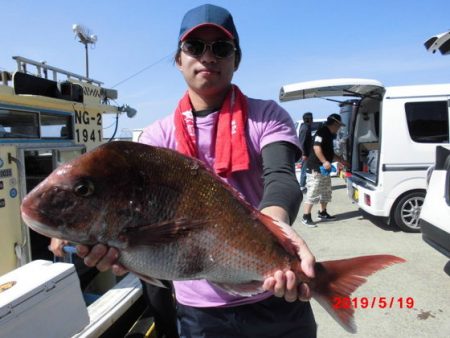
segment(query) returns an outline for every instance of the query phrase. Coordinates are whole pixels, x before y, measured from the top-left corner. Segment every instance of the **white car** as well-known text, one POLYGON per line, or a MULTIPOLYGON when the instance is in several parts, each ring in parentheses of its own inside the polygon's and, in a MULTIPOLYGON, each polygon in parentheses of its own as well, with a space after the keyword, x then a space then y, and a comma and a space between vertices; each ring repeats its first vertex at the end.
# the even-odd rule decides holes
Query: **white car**
POLYGON ((436 160, 434 169, 431 169, 431 174, 425 199, 421 209, 419 222, 423 239, 426 242, 438 251, 450 258, 450 146, 436 146, 436 160))

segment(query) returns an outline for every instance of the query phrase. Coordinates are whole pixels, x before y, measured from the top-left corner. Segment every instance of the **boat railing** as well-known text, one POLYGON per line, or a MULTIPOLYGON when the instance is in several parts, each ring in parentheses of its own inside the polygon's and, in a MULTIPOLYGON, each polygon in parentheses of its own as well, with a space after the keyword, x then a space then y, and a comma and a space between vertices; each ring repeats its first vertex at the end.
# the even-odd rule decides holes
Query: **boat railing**
POLYGON ((81 75, 77 74, 55 67, 49 65, 45 62, 36 61, 19 56, 14 56, 13 58, 17 63, 17 67, 18 71, 26 73, 28 72, 28 66, 32 66, 36 67, 36 76, 42 77, 48 80, 49 72, 52 72, 52 81, 58 81, 58 74, 65 75, 68 79, 72 78, 101 86, 103 82, 95 80, 91 78, 81 75))

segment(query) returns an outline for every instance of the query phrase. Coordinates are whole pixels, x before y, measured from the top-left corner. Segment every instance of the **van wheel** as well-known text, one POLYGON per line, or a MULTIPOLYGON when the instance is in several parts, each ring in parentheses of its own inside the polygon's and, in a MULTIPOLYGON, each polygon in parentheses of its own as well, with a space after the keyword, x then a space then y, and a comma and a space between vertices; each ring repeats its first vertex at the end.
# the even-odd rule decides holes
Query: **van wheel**
POLYGON ((421 209, 424 202, 425 192, 421 191, 413 191, 408 193, 407 193, 400 198, 396 204, 393 212, 394 220, 397 226, 402 230, 406 232, 420 232, 419 219, 421 209))

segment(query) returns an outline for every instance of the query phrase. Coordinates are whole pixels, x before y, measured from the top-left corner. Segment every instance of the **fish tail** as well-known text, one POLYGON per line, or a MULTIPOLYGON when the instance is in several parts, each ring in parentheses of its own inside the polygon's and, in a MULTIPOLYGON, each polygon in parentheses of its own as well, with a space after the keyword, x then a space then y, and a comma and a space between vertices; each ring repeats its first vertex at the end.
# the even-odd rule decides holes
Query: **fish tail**
POLYGON ((356 333, 356 326, 354 322, 354 308, 351 301, 351 294, 360 286, 366 282, 366 278, 374 273, 391 265, 404 262, 404 259, 390 255, 375 255, 371 256, 363 256, 354 258, 316 263, 315 267, 316 277, 312 284, 313 298, 317 300, 334 319, 346 330, 352 333, 356 333))

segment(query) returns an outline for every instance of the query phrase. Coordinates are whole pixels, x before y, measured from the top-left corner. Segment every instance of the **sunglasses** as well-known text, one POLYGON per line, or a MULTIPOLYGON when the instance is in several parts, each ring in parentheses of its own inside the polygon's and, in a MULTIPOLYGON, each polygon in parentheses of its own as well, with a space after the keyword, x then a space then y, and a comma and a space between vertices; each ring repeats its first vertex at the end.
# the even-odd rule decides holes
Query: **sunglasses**
POLYGON ((186 40, 182 42, 180 47, 183 52, 193 57, 198 57, 202 56, 206 51, 209 47, 215 57, 220 59, 229 57, 237 50, 233 43, 229 41, 225 41, 221 40, 208 43, 201 40, 186 40))

